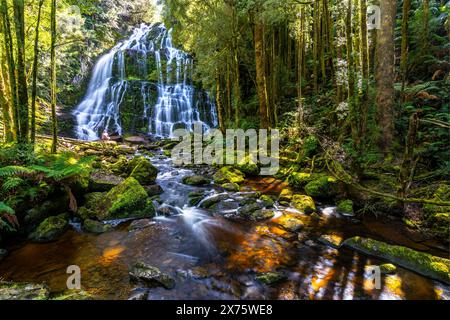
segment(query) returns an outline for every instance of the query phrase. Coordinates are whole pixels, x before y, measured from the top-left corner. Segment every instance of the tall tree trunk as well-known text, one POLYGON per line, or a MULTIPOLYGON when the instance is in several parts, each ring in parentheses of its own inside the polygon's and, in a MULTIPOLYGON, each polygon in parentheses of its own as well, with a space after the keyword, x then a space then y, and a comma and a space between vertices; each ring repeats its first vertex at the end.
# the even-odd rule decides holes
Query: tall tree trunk
POLYGON ((52 137, 53 135, 52 143, 51 152, 56 154, 57 148, 58 137, 57 134, 57 118, 56 114, 57 98, 56 60, 56 4, 56 0, 52 0, 51 7, 51 101, 52 123, 52 137))
POLYGON ((233 101, 235 116, 235 127, 238 128, 240 121, 240 106, 241 102, 240 81, 240 75, 239 52, 239 34, 238 23, 237 10, 235 1, 231 1, 232 13, 232 31, 233 35, 232 40, 232 55, 233 63, 232 61, 233 75, 233 101))
POLYGON ((224 131, 223 112, 222 100, 221 85, 220 72, 217 68, 216 73, 216 101, 218 117, 219 126, 220 130, 224 131))
POLYGON ((264 27, 261 21, 256 21, 254 28, 254 41, 255 51, 256 73, 256 78, 257 90, 259 101, 259 106, 260 126, 263 130, 269 128, 267 107, 268 108, 267 102, 265 74, 264 52, 264 27))
POLYGON ((19 124, 19 143, 28 143, 29 125, 28 95, 28 91, 26 75, 25 58, 25 31, 24 0, 15 0, 13 5, 17 48, 17 88, 19 124))
POLYGON ((405 101, 405 92, 404 92, 406 84, 407 79, 408 57, 408 36, 409 18, 410 4, 410 0, 404 0, 403 3, 402 31, 401 54, 401 66, 400 64, 402 82, 401 93, 401 102, 404 103, 405 101))
POLYGON ((40 0, 39 3, 37 21, 35 32, 34 51, 33 69, 32 80, 32 87, 31 110, 31 143, 33 144, 35 143, 36 129, 36 108, 37 86, 38 60, 39 56, 39 32, 41 16, 41 11, 44 0, 40 0))
POLYGON ((313 84, 314 92, 317 93, 318 91, 318 78, 319 48, 319 23, 320 19, 319 10, 319 0, 315 0, 314 4, 313 21, 313 84))
POLYGON ((3 60, 4 62, 3 56, 5 55, 1 51, 0 58, 0 106, 2 114, 3 125, 4 133, 4 142, 12 142, 14 139, 14 135, 12 129, 12 123, 9 103, 6 98, 6 94, 2 94, 7 92, 6 88, 6 84, 4 74, 4 65, 3 60))
POLYGON ((303 58, 304 36, 304 12, 303 7, 300 10, 300 34, 298 42, 297 58, 298 60, 297 66, 298 79, 298 83, 297 87, 298 93, 298 101, 297 122, 298 126, 302 128, 304 120, 303 96, 303 72, 302 68, 303 64, 303 58))
POLYGON ((422 41, 421 56, 424 56, 427 52, 429 44, 429 17, 430 15, 429 0, 423 0, 423 6, 422 31, 422 41))
POLYGON ((11 30, 11 25, 8 10, 8 5, 6 0, 2 0, 1 4, 2 26, 4 38, 4 47, 7 64, 9 84, 10 102, 10 106, 12 111, 13 123, 13 131, 16 142, 19 138, 20 133, 19 130, 19 118, 17 102, 18 101, 17 94, 16 73, 16 69, 14 56, 13 49, 13 44, 11 30))
POLYGON ((389 154, 394 136, 394 121, 393 121, 395 90, 394 92, 395 72, 395 51, 394 34, 396 11, 397 4, 396 1, 386 0, 380 0, 381 6, 382 21, 381 28, 378 32, 377 45, 376 79, 377 85, 377 101, 379 125, 382 131, 382 137, 380 144, 385 156, 389 154))
POLYGON ((346 34, 347 52, 348 74, 348 103, 351 104, 353 103, 355 78, 354 80, 354 65, 353 50, 352 27, 352 0, 348 0, 348 4, 346 18, 346 34))

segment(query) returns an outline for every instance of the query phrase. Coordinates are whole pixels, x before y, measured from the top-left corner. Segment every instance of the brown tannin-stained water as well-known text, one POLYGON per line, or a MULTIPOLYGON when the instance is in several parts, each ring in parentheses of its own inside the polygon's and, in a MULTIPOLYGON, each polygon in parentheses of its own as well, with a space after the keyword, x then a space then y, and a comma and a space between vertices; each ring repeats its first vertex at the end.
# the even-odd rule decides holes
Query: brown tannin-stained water
MULTIPOLYGON (((44 244, 26 243, 11 249, 10 253, 0 264, 0 279, 19 282, 47 283, 53 293, 65 291, 68 265, 78 265, 81 269, 81 281, 83 289, 101 299, 128 299, 135 291, 148 290, 150 299, 450 299, 450 287, 399 267, 396 275, 382 275, 381 289, 374 289, 368 266, 378 265, 384 262, 345 248, 337 250, 316 242, 317 238, 325 234, 333 234, 344 239, 354 236, 365 236, 425 251, 448 258, 448 253, 425 242, 419 243, 412 241, 413 236, 395 224, 366 219, 359 223, 352 218, 339 216, 334 207, 322 207, 319 219, 298 213, 289 208, 277 207, 277 214, 272 220, 255 223, 230 221, 214 210, 207 211, 196 207, 187 207, 189 192, 203 189, 212 193, 216 192, 211 187, 203 188, 186 186, 181 183, 182 176, 191 175, 191 171, 172 167, 170 159, 156 157, 151 160, 160 170, 158 181, 165 191, 161 198, 164 204, 176 209, 179 214, 168 217, 156 217, 152 226, 139 230, 128 231, 129 222, 122 223, 112 231, 101 235, 87 234, 74 229, 67 232, 55 242, 44 244), (153 288, 148 289, 130 281, 129 271, 137 261, 143 261, 171 275, 176 281, 175 289, 153 288), (268 287, 255 279, 258 273, 281 271, 286 278, 268 287), (292 218, 299 220, 304 226, 298 234, 279 227, 292 218)), ((263 192, 276 194, 283 185, 279 180, 267 179, 250 181, 248 185, 263 192)))

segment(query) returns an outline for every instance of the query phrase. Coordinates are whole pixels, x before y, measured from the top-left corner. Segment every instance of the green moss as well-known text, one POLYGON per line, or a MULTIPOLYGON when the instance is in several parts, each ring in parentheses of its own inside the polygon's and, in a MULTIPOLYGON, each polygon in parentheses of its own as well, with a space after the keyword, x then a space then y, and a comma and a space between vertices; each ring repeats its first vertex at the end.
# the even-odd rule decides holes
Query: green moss
POLYGON ((338 212, 345 214, 353 214, 354 212, 353 206, 353 202, 354 201, 350 200, 339 201, 337 208, 338 212))
POLYGON ((397 271, 397 267, 395 265, 391 264, 387 263, 389 264, 384 264, 380 265, 380 269, 381 273, 386 274, 395 274, 397 271))
POLYGON ((247 155, 236 167, 236 168, 247 176, 258 176, 260 172, 260 170, 257 164, 248 156, 247 155))
POLYGON ((59 236, 63 234, 67 229, 69 225, 68 220, 68 216, 65 214, 57 216, 53 216, 46 219, 38 226, 34 232, 30 234, 29 238, 33 241, 40 242, 47 242, 55 240, 59 236))
POLYGON ((222 184, 222 189, 223 187, 226 191, 235 192, 236 192, 240 190, 240 186, 238 184, 234 183, 224 183, 226 184, 222 184))
POLYGON ((214 176, 214 181, 218 184, 223 184, 229 182, 239 184, 243 183, 245 181, 244 176, 244 174, 240 171, 232 167, 222 167, 214 176))
POLYGON ((95 300, 95 297, 83 290, 79 291, 73 291, 67 290, 61 294, 54 297, 50 300, 62 301, 66 301, 66 300, 70 301, 83 300, 95 300))
POLYGON ((140 184, 145 185, 150 185, 155 183, 157 177, 158 171, 151 163, 147 158, 143 157, 135 157, 128 165, 128 172, 130 172, 130 176, 136 179, 140 184))
POLYGON ((100 220, 104 220, 124 218, 153 217, 155 210, 145 190, 135 178, 131 177, 112 189, 99 201, 96 212, 97 212, 97 216, 100 220))
POLYGON ((366 238, 356 237, 344 241, 343 245, 364 253, 370 255, 386 260, 403 267, 414 271, 425 276, 450 284, 450 260, 425 253, 416 251, 402 246, 391 245, 378 241, 366 238))
POLYGON ((0 281, 0 300, 48 300, 50 294, 48 287, 42 284, 20 283, 8 282, 4 282, 0 281))
POLYGON ((303 190, 303 189, 307 184, 313 180, 313 176, 309 173, 298 172, 294 172, 289 176, 288 181, 289 185, 293 188, 297 190, 303 190))
POLYGON ((315 198, 326 199, 331 198, 337 194, 337 182, 335 178, 325 176, 310 182, 305 186, 305 192, 310 196, 315 198))
POLYGON ((279 196, 279 201, 291 202, 292 199, 294 195, 292 191, 292 190, 289 189, 287 188, 282 190, 279 196))
POLYGON ((111 230, 112 230, 112 226, 101 222, 89 219, 86 219, 84 222, 83 226, 86 231, 93 233, 99 234, 107 232, 111 230))
POLYGON ((286 279, 285 275, 282 274, 277 272, 267 272, 269 273, 265 273, 259 274, 256 278, 257 280, 267 285, 271 285, 277 283, 286 279))
POLYGON ((275 202, 274 201, 270 196, 266 195, 263 195, 258 199, 261 200, 263 204, 266 208, 270 208, 273 207, 275 202))
POLYGON ((189 176, 185 177, 182 179, 182 183, 187 185, 198 186, 210 184, 211 181, 208 179, 202 176, 198 175, 193 175, 195 176, 189 176))
POLYGON ((317 211, 314 201, 310 196, 302 195, 294 195, 292 199, 292 205, 298 210, 305 213, 305 214, 309 214, 317 211))

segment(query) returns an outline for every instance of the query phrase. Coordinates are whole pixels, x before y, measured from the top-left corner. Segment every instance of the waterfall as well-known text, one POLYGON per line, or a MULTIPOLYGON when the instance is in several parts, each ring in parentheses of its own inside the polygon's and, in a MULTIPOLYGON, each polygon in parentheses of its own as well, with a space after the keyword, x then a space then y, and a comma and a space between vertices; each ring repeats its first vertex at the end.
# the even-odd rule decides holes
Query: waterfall
POLYGON ((85 98, 77 107, 74 113, 76 120, 76 134, 79 139, 92 141, 99 139, 102 133, 106 132, 111 135, 122 135, 128 133, 142 133, 160 137, 170 137, 175 129, 182 128, 192 131, 194 123, 201 123, 205 131, 217 126, 217 118, 215 106, 208 94, 194 87, 192 79, 193 73, 193 59, 186 53, 174 47, 172 43, 172 30, 167 30, 162 24, 150 25, 143 24, 135 29, 130 37, 117 45, 112 50, 99 59, 94 68, 85 98))

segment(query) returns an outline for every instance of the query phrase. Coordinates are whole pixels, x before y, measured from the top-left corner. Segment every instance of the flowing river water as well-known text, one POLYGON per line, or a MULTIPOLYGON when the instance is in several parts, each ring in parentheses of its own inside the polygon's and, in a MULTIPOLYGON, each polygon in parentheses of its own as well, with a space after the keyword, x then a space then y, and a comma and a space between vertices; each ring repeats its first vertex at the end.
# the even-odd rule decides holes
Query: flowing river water
MULTIPOLYGON (((0 278, 20 282, 47 283, 53 293, 65 291, 67 277, 66 270, 69 265, 78 265, 81 269, 81 281, 83 289, 101 299, 128 299, 139 292, 148 291, 148 299, 450 299, 450 287, 402 268, 394 275, 382 275, 381 289, 374 289, 368 267, 384 262, 345 248, 337 250, 315 241, 320 235, 333 233, 346 238, 353 236, 366 236, 426 251, 448 258, 448 253, 429 242, 413 242, 409 231, 401 227, 394 221, 389 222, 366 218, 361 221, 338 215, 334 207, 324 205, 320 210, 320 219, 297 213, 291 208, 277 207, 277 214, 272 220, 261 222, 235 222, 224 219, 218 212, 188 206, 188 193, 201 189, 213 194, 224 192, 213 185, 201 188, 183 185, 180 180, 193 171, 172 166, 171 159, 158 155, 151 160, 159 170, 157 181, 165 191, 161 196, 162 203, 176 213, 168 217, 162 216, 154 218, 149 227, 139 230, 129 231, 130 222, 121 223, 113 231, 98 235, 84 233, 74 226, 55 242, 43 244, 25 242, 11 249, 9 256, 0 263, 0 278), (138 261, 143 261, 171 275, 176 281, 175 289, 145 288, 130 281, 129 270, 138 261), (283 271, 287 279, 269 286, 255 279, 256 274, 275 270, 283 271), (299 233, 291 233, 280 227, 280 221, 294 214, 305 224, 299 233)), ((271 178, 248 180, 246 189, 277 195, 284 183, 271 178)))

